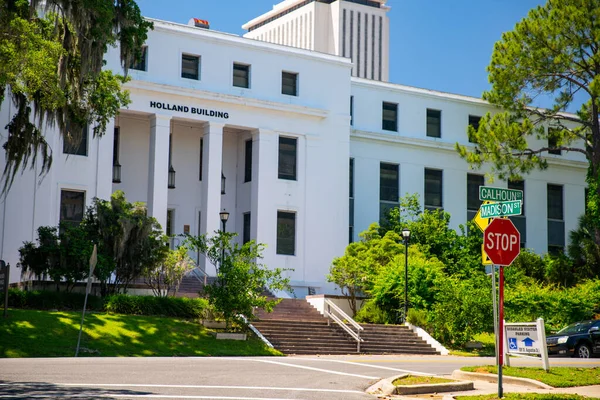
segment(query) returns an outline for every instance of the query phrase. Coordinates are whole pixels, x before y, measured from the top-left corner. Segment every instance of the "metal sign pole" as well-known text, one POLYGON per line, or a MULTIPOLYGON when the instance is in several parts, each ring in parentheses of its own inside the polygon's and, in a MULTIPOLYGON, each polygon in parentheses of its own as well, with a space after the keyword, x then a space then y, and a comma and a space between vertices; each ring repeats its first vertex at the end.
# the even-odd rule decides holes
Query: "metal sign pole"
POLYGON ((492 272, 491 276, 492 280, 492 290, 493 312, 494 329, 495 339, 495 345, 496 365, 499 365, 498 336, 499 337, 498 325, 497 314, 497 303, 496 290, 495 265, 492 265, 492 272))
POLYGON ((541 356, 544 370, 548 372, 550 368, 548 354, 546 339, 545 328, 544 320, 542 318, 538 318, 536 322, 537 324, 538 336, 538 340, 540 340, 542 345, 541 350, 541 356))
POLYGON ((501 264, 499 267, 500 272, 499 275, 499 342, 499 354, 498 377, 498 397, 501 398, 503 397, 502 377, 502 370, 504 362, 504 322, 503 324, 504 318, 504 269, 501 264))

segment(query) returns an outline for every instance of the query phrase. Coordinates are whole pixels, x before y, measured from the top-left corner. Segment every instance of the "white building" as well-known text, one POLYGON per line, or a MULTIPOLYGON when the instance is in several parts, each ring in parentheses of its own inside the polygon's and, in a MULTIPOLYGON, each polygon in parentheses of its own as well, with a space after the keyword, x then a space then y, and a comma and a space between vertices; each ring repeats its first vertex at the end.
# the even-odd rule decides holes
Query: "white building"
MULTIPOLYGON (((226 209, 230 214, 226 230, 238 232, 240 241, 251 239, 267 244, 264 262, 267 266, 287 268, 297 297, 309 293, 335 293, 335 287, 325 281, 332 259, 343 254, 346 244, 372 223, 379 221, 381 211, 398 204, 398 196, 418 192, 424 207, 442 207, 452 214, 451 226, 455 228, 473 216, 479 205, 477 187, 484 183, 483 172, 472 172, 454 150, 454 143, 468 144, 467 125, 494 108, 480 99, 388 83, 388 21, 385 0, 287 0, 245 25, 251 32, 242 37, 186 25, 154 20, 155 29, 149 33, 144 60, 129 71, 133 80, 126 85, 133 103, 121 112, 100 141, 88 136, 79 149, 65 149, 59 136, 50 128, 46 133, 55 155, 53 168, 43 180, 34 168, 18 176, 0 211, 0 257, 12 265, 11 280, 18 280, 18 249, 24 241, 35 241, 37 226, 56 225, 63 219, 77 220, 95 196, 106 199, 116 190, 123 190, 128 200, 146 202, 149 211, 170 234, 214 232, 220 228, 219 212, 226 209)), ((548 155, 549 170, 531 173, 521 185, 526 203, 524 216, 516 218, 525 246, 541 253, 554 246, 563 247, 584 208, 586 162, 579 154, 548 155)), ((118 49, 107 53, 107 67, 120 72, 118 49)), ((7 102, 0 111, 0 125, 3 130, 12 108, 7 102)), ((214 274, 214 268, 199 261, 209 275, 214 274)), ((506 186, 507 182, 495 182, 494 186, 506 186)))

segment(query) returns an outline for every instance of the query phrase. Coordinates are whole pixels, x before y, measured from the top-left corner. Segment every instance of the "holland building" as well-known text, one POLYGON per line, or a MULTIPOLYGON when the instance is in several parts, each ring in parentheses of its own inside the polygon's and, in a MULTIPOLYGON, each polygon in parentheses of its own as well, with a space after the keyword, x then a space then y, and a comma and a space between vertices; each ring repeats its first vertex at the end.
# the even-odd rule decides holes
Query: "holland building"
MULTIPOLYGON (((336 293, 336 288, 325 280, 333 259, 343 254, 345 247, 407 193, 418 193, 424 209, 442 208, 452 214, 451 226, 457 229, 475 214, 479 206, 478 187, 485 183, 484 172, 472 172, 454 149, 455 142, 468 145, 467 127, 489 111, 497 111, 481 99, 389 83, 389 24, 387 0, 286 0, 243 26, 247 33, 242 37, 198 27, 193 18, 188 25, 156 20, 143 50, 144 58, 130 69, 131 81, 125 85, 133 102, 109 124, 106 135, 100 140, 93 139, 89 128, 78 149, 67 148, 54 130, 45 131, 56 157, 48 175, 40 181, 36 167, 18 176, 9 194, 0 205, 0 257, 10 263, 12 280, 19 280, 18 249, 26 241, 35 241, 38 226, 56 226, 61 221, 79 221, 95 196, 107 200, 114 191, 123 190, 128 200, 143 202, 168 234, 203 234, 220 230, 219 211, 229 211, 228 231, 236 231, 239 241, 255 240, 266 245, 264 264, 287 269, 297 297, 312 293, 336 293)), ((522 182, 511 183, 496 181, 494 185, 524 190, 525 215, 513 218, 521 233, 522 245, 541 253, 566 246, 567 233, 575 228, 584 208, 586 161, 578 153, 547 154, 548 170, 529 174, 522 182)), ((118 48, 106 53, 107 67, 121 73, 118 48)), ((5 136, 10 107, 6 103, 0 111, 0 126, 5 136)), ((216 269, 199 258, 199 266, 212 276, 216 269)))

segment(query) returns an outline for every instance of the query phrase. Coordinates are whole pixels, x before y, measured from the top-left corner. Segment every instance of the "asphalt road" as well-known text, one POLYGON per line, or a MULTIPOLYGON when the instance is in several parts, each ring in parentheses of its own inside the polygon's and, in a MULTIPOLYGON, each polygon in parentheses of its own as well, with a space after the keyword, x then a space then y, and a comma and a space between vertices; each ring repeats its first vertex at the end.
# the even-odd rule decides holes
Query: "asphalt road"
MULTIPOLYGON (((445 375, 465 365, 494 364, 495 358, 470 358, 443 356, 351 356, 208 358, 76 358, 36 359, 0 359, 0 398, 25 399, 43 398, 114 399, 238 399, 246 400, 305 399, 334 399, 354 400, 375 398, 364 393, 365 389, 380 379, 408 372, 420 374, 445 375)), ((585 360, 569 359, 551 359, 551 366, 600 366, 600 359, 585 360)), ((512 365, 540 366, 540 361, 519 359, 513 360, 512 365)))

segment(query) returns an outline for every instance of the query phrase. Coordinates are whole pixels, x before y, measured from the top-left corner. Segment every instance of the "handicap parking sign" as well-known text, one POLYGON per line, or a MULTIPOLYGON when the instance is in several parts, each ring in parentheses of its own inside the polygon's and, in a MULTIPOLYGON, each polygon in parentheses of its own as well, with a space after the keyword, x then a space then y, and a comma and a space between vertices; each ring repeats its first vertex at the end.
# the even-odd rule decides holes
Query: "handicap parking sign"
POLYGON ((509 350, 518 350, 517 339, 518 338, 509 338, 509 350))

